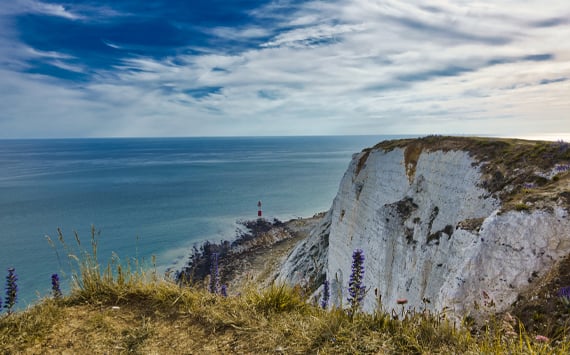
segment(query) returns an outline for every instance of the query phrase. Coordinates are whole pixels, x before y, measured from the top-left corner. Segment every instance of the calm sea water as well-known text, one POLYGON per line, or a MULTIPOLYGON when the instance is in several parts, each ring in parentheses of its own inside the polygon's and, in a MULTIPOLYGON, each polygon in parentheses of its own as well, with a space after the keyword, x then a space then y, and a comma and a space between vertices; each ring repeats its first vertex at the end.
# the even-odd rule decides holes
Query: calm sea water
POLYGON ((123 258, 134 257, 149 260, 153 254, 161 271, 169 267, 181 267, 194 243, 205 240, 230 239, 235 236, 236 219, 256 218, 258 199, 263 201, 264 215, 285 220, 299 216, 306 217, 329 208, 335 195, 341 178, 353 154, 384 139, 395 137, 381 136, 322 137, 123 139, 0 140, 0 276, 2 281, 7 267, 14 267, 19 277, 19 308, 23 307, 50 293, 50 274, 66 270, 65 256, 59 263, 54 250, 48 245, 45 235, 57 240, 57 227, 61 228, 69 244, 74 244, 74 230, 87 245, 92 224, 100 231, 99 254, 102 259, 109 258, 113 252, 123 258))

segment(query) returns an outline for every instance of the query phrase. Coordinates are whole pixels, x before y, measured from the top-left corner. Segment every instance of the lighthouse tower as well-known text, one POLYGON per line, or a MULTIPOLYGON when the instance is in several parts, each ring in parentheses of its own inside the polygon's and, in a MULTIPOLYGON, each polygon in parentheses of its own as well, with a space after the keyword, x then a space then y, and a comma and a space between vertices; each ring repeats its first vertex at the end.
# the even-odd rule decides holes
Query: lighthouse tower
POLYGON ((257 204, 258 208, 258 217, 261 218, 262 216, 262 202, 259 200, 257 204))

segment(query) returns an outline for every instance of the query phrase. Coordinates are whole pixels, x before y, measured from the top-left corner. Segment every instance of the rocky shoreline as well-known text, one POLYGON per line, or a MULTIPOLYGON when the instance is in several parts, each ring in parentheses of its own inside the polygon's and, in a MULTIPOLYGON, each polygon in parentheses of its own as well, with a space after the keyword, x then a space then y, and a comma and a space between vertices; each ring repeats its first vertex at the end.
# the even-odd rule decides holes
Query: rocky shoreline
POLYGON ((253 282, 259 287, 267 286, 274 281, 274 272, 297 244, 308 236, 310 232, 323 218, 326 213, 322 212, 307 218, 298 218, 283 222, 277 219, 269 220, 263 218, 237 222, 245 228, 232 242, 225 240, 218 243, 206 242, 199 246, 195 245, 187 263, 175 276, 176 281, 181 284, 190 284, 206 286, 211 272, 213 253, 217 254, 219 272, 221 284, 226 285, 229 293, 235 292, 247 284, 253 282))

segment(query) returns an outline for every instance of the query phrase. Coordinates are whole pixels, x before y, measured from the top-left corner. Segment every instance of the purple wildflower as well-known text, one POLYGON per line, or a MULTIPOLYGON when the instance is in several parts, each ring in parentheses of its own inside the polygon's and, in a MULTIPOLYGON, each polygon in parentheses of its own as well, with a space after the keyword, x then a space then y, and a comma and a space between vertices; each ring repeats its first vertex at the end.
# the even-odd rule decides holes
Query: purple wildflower
POLYGON ((357 249, 353 251, 352 260, 353 258, 352 266, 352 270, 349 281, 349 286, 348 291, 349 295, 347 300, 349 304, 349 313, 352 317, 357 312, 364 298, 365 294, 365 287, 366 286, 362 285, 364 274, 364 254, 361 249, 357 249))
POLYGON ((328 280, 325 280, 323 284, 323 292, 321 302, 321 306, 323 309, 327 309, 330 296, 330 293, 329 284, 328 280))
POLYGON ((210 284, 209 289, 211 293, 218 294, 220 290, 219 270, 218 263, 218 253, 213 253, 211 257, 210 281, 210 284))
POLYGON ((221 291, 220 292, 223 297, 227 297, 227 287, 226 285, 222 285, 221 287, 221 291))
POLYGON ((559 153, 564 154, 570 147, 569 143, 564 141, 565 140, 558 140, 555 144, 554 142, 555 148, 557 145, 558 151, 559 153))
POLYGON ((17 301, 17 292, 18 290, 16 282, 18 279, 14 268, 8 268, 8 274, 6 277, 6 295, 4 304, 4 308, 7 308, 8 314, 12 313, 12 309, 17 301))
POLYGON ((58 274, 53 274, 51 275, 52 293, 53 297, 57 299, 61 297, 62 295, 62 293, 60 287, 60 282, 58 274))
POLYGON ((557 165, 555 169, 556 169, 557 172, 564 172, 570 170, 570 166, 565 164, 560 164, 558 165, 557 165))
POLYGON ((566 286, 559 289, 558 293, 558 297, 562 300, 561 301, 568 305, 570 305, 570 286, 566 286))

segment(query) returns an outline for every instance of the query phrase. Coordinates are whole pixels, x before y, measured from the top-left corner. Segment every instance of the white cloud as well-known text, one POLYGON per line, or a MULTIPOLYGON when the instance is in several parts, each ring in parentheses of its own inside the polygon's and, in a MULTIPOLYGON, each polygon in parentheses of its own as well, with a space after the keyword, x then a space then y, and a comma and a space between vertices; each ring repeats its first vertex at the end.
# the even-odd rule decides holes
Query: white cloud
POLYGON ((60 60, 52 60, 54 61, 49 61, 50 66, 51 65, 59 68, 65 70, 78 73, 85 73, 86 71, 85 67, 84 67, 80 65, 76 65, 67 63, 60 60))
POLYGON ((44 58, 59 59, 72 59, 75 57, 62 53, 61 53, 54 51, 44 51, 38 50, 34 48, 28 47, 26 47, 26 52, 32 57, 44 58))
POLYGON ((313 26, 305 28, 299 28, 286 32, 282 33, 275 37, 272 41, 262 44, 262 47, 273 47, 285 45, 294 47, 319 46, 321 41, 335 40, 340 36, 347 34, 364 30, 364 25, 332 25, 322 24, 324 25, 313 26))
POLYGON ((103 6, 96 6, 86 5, 79 3, 75 3, 72 5, 38 1, 36 0, 11 0, 3 3, 0 7, 0 16, 9 16, 25 14, 37 14, 58 17, 74 21, 90 21, 127 16, 131 16, 134 14, 125 13, 103 6))
POLYGON ((106 40, 102 40, 103 43, 109 47, 113 48, 114 49, 121 49, 123 48, 119 45, 106 40))
POLYGON ((73 13, 64 7, 64 5, 43 3, 38 1, 26 1, 30 11, 54 16, 61 17, 68 19, 73 20, 81 19, 82 17, 78 15, 73 13))
POLYGON ((27 13, 41 14, 65 18, 71 20, 75 20, 82 19, 83 17, 71 11, 63 5, 32 0, 12 0, 3 4, 0 8, 0 15, 13 15, 27 13))
POLYGON ((271 33, 268 29, 255 26, 250 27, 241 28, 223 27, 217 27, 210 30, 205 30, 204 32, 210 33, 216 36, 221 37, 227 39, 252 39, 264 37, 270 35, 271 33))

